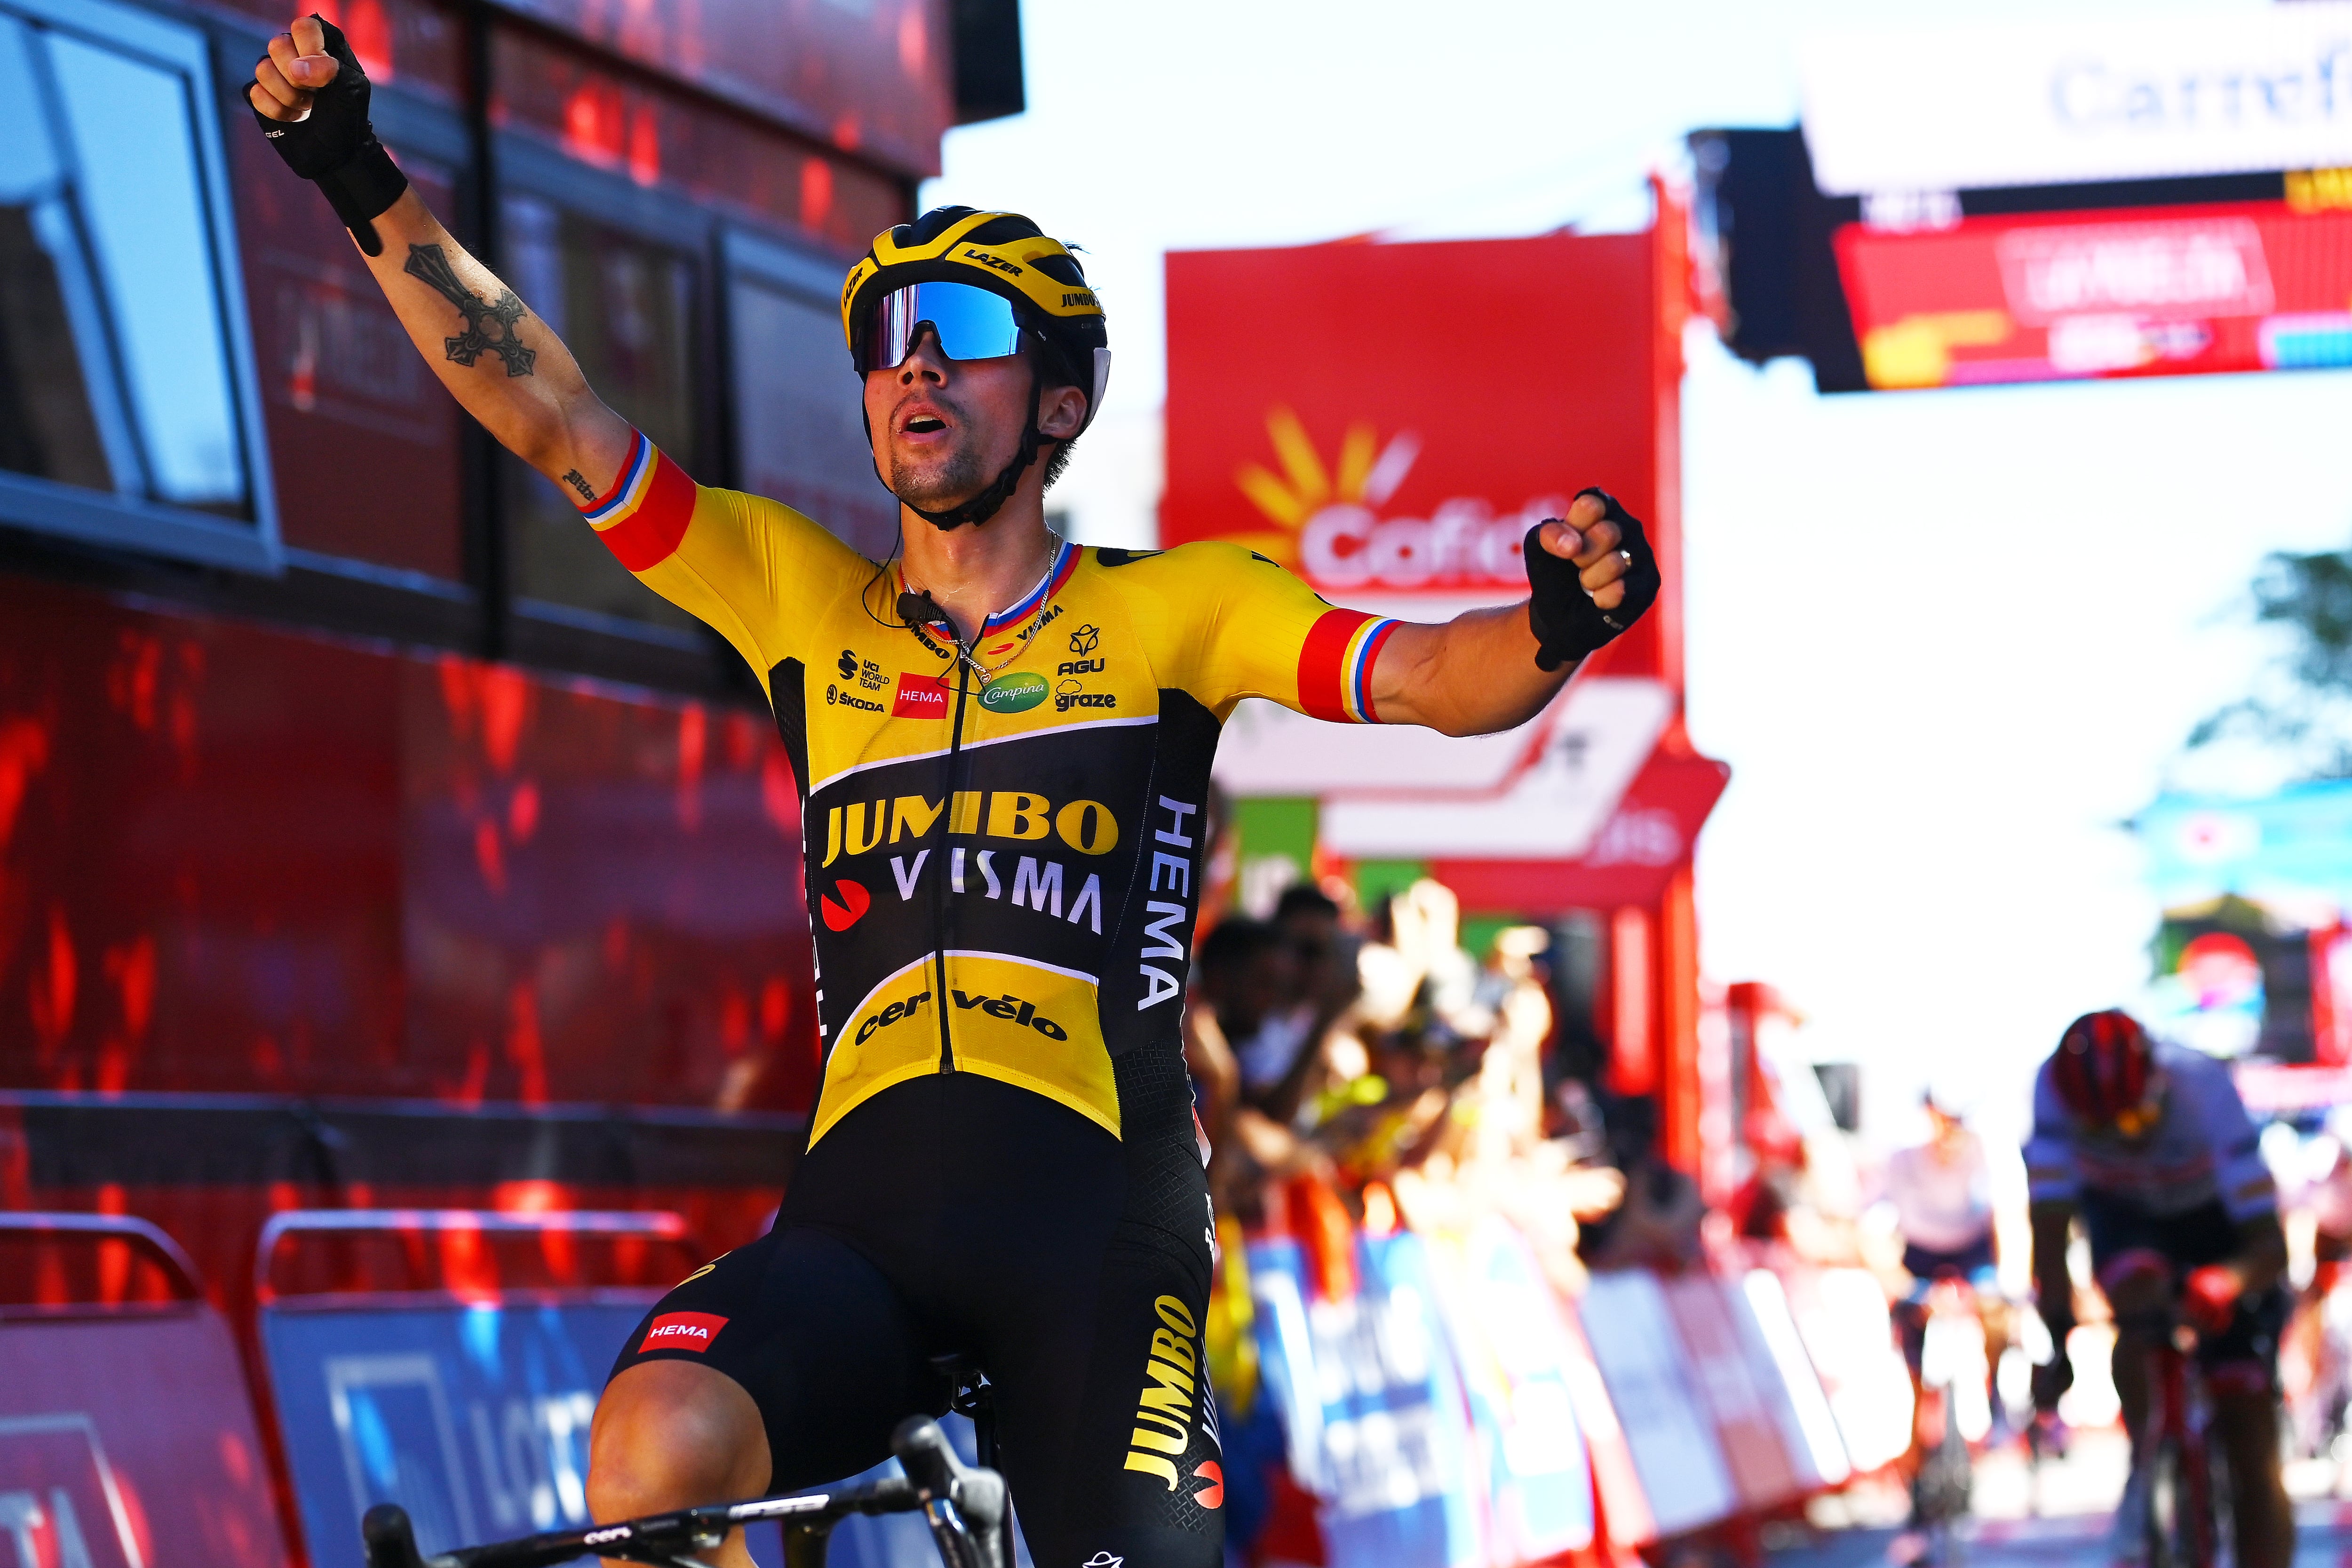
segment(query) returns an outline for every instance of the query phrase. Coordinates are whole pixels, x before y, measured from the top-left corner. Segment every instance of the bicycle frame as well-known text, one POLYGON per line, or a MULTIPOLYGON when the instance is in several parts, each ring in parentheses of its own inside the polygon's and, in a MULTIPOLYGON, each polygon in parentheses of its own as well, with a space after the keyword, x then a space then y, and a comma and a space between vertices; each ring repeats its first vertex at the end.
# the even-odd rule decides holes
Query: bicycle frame
POLYGON ((2168 1317, 2147 1351, 2148 1412, 2134 1454, 2134 1467, 2146 1478, 2141 1494, 2150 1568, 2229 1568, 2236 1560, 2226 1458, 2217 1450, 2212 1405, 2203 1372, 2196 1358, 2194 1331, 2168 1317))

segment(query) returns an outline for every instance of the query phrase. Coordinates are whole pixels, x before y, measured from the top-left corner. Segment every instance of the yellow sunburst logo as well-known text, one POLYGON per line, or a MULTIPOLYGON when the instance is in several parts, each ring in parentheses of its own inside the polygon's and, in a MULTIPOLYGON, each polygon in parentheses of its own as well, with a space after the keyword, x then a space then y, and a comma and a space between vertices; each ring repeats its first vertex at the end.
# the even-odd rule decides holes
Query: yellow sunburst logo
POLYGON ((1274 405, 1266 416, 1266 429, 1281 474, 1255 462, 1244 463, 1234 472, 1235 484, 1276 529, 1233 534, 1228 539, 1285 565, 1297 565, 1299 532, 1313 517, 1328 507, 1370 508, 1384 503, 1403 480, 1420 452, 1420 439, 1409 432, 1398 432, 1382 447, 1371 424, 1351 423, 1342 437, 1336 464, 1328 467, 1296 414, 1286 405, 1274 405))

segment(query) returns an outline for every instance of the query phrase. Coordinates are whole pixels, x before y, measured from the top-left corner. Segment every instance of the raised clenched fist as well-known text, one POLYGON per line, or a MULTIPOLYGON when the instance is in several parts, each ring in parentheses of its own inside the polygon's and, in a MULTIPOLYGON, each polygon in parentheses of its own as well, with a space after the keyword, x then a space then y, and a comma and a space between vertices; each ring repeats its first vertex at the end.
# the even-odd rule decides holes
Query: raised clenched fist
POLYGON ((327 36, 331 26, 316 16, 299 17, 287 31, 270 39, 266 55, 255 65, 255 84, 247 89, 248 101, 257 113, 274 121, 293 122, 304 121, 312 110, 315 94, 333 82, 341 70, 340 61, 329 52, 327 36))
POLYGON ((407 188, 407 182, 373 132, 369 115, 372 86, 341 29, 315 15, 297 19, 288 32, 270 39, 268 54, 257 63, 247 98, 266 137, 294 174, 318 184, 366 255, 379 256, 383 249, 372 220, 387 210, 407 188))

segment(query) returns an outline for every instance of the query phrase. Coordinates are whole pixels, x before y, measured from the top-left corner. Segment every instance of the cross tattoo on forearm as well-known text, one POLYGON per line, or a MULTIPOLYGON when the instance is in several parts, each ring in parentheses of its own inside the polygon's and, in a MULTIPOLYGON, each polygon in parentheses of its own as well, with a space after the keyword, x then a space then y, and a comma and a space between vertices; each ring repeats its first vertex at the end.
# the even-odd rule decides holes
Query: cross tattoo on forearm
POLYGON ((483 352, 495 353, 502 361, 510 378, 532 374, 537 352, 521 344, 515 334, 518 324, 528 311, 512 289, 504 289, 496 303, 486 302, 479 295, 467 289, 457 276, 441 245, 412 245, 404 270, 434 289, 457 308, 467 323, 463 334, 445 339, 446 358, 460 365, 472 366, 483 352))

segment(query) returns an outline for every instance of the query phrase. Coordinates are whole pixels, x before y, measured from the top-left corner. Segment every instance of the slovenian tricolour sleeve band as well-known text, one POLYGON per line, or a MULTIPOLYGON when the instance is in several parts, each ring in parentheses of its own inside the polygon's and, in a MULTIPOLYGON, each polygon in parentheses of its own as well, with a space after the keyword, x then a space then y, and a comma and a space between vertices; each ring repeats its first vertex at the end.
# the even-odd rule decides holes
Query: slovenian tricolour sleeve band
POLYGON ((633 573, 641 573, 662 563, 677 551, 692 520, 696 498, 695 482, 638 431, 619 477, 605 494, 580 510, 613 553, 633 573))
POLYGON ((1382 644, 1400 623, 1353 610, 1331 609, 1317 619, 1301 648, 1298 668, 1299 709, 1311 716, 1333 721, 1380 722, 1370 692, 1370 673, 1382 644))

